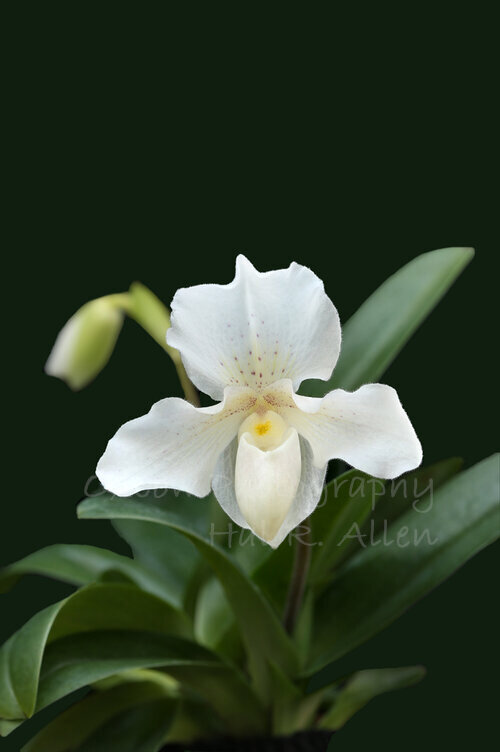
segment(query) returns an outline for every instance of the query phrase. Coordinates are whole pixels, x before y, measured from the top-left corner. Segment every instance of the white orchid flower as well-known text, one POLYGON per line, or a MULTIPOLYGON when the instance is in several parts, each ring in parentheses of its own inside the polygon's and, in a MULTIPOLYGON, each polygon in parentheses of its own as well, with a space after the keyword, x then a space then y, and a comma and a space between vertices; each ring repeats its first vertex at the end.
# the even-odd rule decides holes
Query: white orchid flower
POLYGON ((309 269, 293 262, 288 269, 259 273, 243 255, 237 257, 235 279, 228 285, 206 284, 178 290, 172 304, 172 325, 167 334, 167 344, 179 350, 191 382, 219 403, 200 409, 181 399, 169 398, 155 403, 148 414, 124 424, 110 441, 96 469, 104 488, 122 497, 147 489, 174 488, 203 498, 212 488, 220 504, 234 522, 250 530, 274 548, 313 511, 319 501, 329 459, 338 458, 376 477, 390 479, 418 466, 422 458, 422 447, 393 387, 370 383, 351 393, 338 389, 319 399, 295 394, 300 384, 306 378, 328 379, 338 359, 341 341, 340 319, 319 278, 309 269))

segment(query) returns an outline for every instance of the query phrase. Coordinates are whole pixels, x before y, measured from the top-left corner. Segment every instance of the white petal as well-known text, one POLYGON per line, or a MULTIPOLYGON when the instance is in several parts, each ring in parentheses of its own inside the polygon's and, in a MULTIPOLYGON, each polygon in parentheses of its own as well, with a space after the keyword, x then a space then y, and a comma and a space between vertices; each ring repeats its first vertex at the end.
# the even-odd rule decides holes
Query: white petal
POLYGON ((216 399, 221 399, 224 386, 231 385, 259 388, 283 378, 291 379, 295 390, 304 378, 328 379, 338 358, 341 336, 337 311, 325 293, 323 283, 311 270, 293 262, 288 269, 259 273, 245 257, 237 257, 235 279, 228 285, 207 284, 179 290, 172 301, 172 325, 167 334, 168 343, 179 350, 189 376, 199 389, 216 399))
POLYGON ((209 493, 213 471, 219 456, 236 435, 239 427, 255 403, 255 395, 248 389, 229 388, 225 391, 223 403, 206 408, 194 408, 190 403, 178 398, 164 399, 154 405, 148 414, 124 424, 110 441, 97 467, 97 476, 106 489, 119 496, 129 496, 143 489, 172 488, 202 497, 209 493))
POLYGON ((267 541, 271 541, 276 535, 288 513, 298 488, 301 474, 301 457, 299 439, 296 429, 290 428, 279 446, 268 451, 262 450, 249 441, 250 434, 244 432, 239 441, 235 471, 235 490, 239 508, 250 527, 258 536, 267 541))
MULTIPOLYGON (((313 463, 312 456, 312 451, 307 441, 299 436, 301 455, 301 474, 298 489, 286 517, 272 540, 267 542, 272 548, 277 548, 292 530, 310 515, 320 500, 326 472, 326 465, 322 468, 316 468, 313 463)), ((251 529, 254 534, 264 540, 255 529, 251 528, 238 506, 235 490, 235 472, 238 443, 235 439, 226 449, 220 457, 215 470, 212 484, 214 492, 220 504, 226 513, 236 524, 245 529, 251 529)), ((228 531, 216 530, 213 532, 221 534, 228 531)))
POLYGON ((290 382, 275 386, 276 392, 282 389, 281 407, 276 406, 277 395, 273 406, 311 445, 316 466, 321 468, 329 459, 339 458, 360 470, 380 478, 393 478, 418 466, 422 459, 422 448, 408 417, 402 406, 395 390, 390 386, 379 384, 368 384, 352 393, 341 390, 334 390, 321 399, 292 395, 290 382))

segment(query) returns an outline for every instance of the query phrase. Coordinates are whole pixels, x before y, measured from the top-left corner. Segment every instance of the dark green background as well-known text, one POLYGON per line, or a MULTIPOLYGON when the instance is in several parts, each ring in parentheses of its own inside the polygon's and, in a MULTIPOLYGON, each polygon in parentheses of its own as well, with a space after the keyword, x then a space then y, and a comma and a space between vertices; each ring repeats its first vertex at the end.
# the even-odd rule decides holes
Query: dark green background
MULTIPOLYGON (((387 276, 420 252, 451 245, 475 245, 477 257, 383 378, 398 391, 422 441, 426 462, 461 454, 468 466, 497 449, 492 397, 497 392, 493 315, 498 309, 496 200, 487 183, 493 165, 485 117, 467 66, 450 71, 445 55, 429 77, 409 58, 401 81, 387 77, 391 59, 368 57, 359 71, 305 30, 311 50, 286 38, 279 53, 264 40, 243 41, 239 32, 217 43, 205 39, 201 16, 193 27, 152 18, 102 19, 81 29, 81 19, 58 18, 58 25, 30 16, 12 27, 17 46, 9 71, 12 88, 9 195, 8 221, 12 221, 4 272, 3 391, 4 462, 0 532, 0 565, 52 542, 81 542, 127 550, 106 523, 77 522, 74 509, 109 437, 126 420, 146 412, 155 400, 180 393, 172 365, 160 348, 133 323, 127 321, 109 366, 90 387, 77 395, 42 371, 57 331, 76 308, 90 298, 124 290, 138 278, 168 303, 179 286, 232 279, 236 252, 244 251, 259 269, 279 268, 294 260, 310 266, 322 279, 344 322, 387 276)), ((424 663, 430 674, 419 687, 377 700, 337 735, 332 749, 353 750, 374 742, 388 750, 459 749, 493 738, 497 712, 492 693, 495 622, 493 593, 495 551, 484 552, 381 635, 358 650, 341 668, 372 667, 424 663)), ((38 609, 69 592, 64 586, 32 578, 1 599, 0 640, 4 639, 38 609)), ((19 749, 23 732, 0 744, 2 750, 19 749)))

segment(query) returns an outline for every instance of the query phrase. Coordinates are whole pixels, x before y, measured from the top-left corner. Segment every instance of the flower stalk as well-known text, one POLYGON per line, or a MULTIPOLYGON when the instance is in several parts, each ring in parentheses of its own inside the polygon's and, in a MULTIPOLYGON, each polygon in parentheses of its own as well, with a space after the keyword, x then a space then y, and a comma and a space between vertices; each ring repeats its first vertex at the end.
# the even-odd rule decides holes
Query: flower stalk
POLYGON ((292 634, 295 628, 302 604, 307 582, 311 559, 311 541, 309 521, 307 519, 303 525, 305 532, 301 537, 296 539, 293 568, 287 596, 283 620, 284 627, 289 634, 292 634))
POLYGON ((169 310, 153 292, 139 282, 134 282, 127 293, 115 296, 129 317, 135 320, 167 353, 174 363, 186 400, 196 407, 200 405, 198 393, 188 376, 185 370, 179 351, 167 344, 166 334, 171 324, 169 310))

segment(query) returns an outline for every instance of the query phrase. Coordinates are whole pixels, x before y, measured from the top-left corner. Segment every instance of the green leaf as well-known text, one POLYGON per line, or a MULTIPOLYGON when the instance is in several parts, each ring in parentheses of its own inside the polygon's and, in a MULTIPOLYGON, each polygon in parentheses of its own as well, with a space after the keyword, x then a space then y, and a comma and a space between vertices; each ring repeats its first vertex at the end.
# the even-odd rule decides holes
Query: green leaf
POLYGON ((69 635, 56 641, 47 647, 42 667, 37 705, 38 710, 85 686, 134 668, 160 668, 199 695, 219 714, 231 733, 257 733, 263 730, 264 720, 263 711, 254 694, 242 675, 232 667, 223 663, 211 652, 187 640, 157 633, 119 630, 95 632, 69 635))
POLYGON ((331 571, 343 560, 359 551, 359 541, 349 538, 350 532, 357 529, 369 538, 394 521, 414 505, 419 509, 424 509, 430 491, 434 491, 460 470, 462 463, 460 459, 452 458, 412 472, 392 481, 382 481, 355 470, 348 471, 329 483, 319 505, 311 517, 312 539, 318 544, 312 548, 312 560, 309 582, 316 587, 331 579, 331 571))
MULTIPOLYGON (((185 605, 189 588, 200 562, 200 556, 192 543, 176 531, 164 526, 138 520, 124 520, 113 520, 113 525, 119 534, 131 547, 135 560, 143 565, 149 570, 155 572, 163 584, 163 588, 168 592, 170 600, 181 606, 185 605)), ((197 511, 204 515, 209 507, 204 502, 199 502, 197 511)), ((177 499, 177 503, 182 503, 182 499, 177 499)))
POLYGON ((316 586, 326 578, 331 578, 331 571, 344 549, 341 543, 353 524, 362 524, 370 514, 378 489, 385 486, 384 482, 353 469, 339 476, 328 484, 316 509, 311 517, 312 539, 316 544, 312 549, 312 558, 309 576, 309 583, 316 586))
POLYGON ((4 721, 16 721, 25 718, 78 689, 132 669, 161 668, 203 697, 220 716, 233 733, 256 733, 262 731, 264 723, 263 711, 255 695, 242 675, 211 652, 192 642, 172 635, 172 608, 158 598, 127 585, 91 585, 40 613, 24 626, 0 651, 0 666, 4 667, 0 685, 0 713, 4 721))
POLYGON ((366 383, 376 381, 384 372, 411 336, 446 292, 464 268, 472 259, 474 252, 472 248, 445 248, 418 256, 385 281, 363 304, 343 328, 343 339, 340 357, 331 379, 326 383, 318 381, 305 382, 300 392, 313 396, 322 396, 329 391, 339 387, 349 390, 354 390, 366 383))
POLYGON ((273 554, 277 549, 273 549, 267 544, 253 534, 250 530, 240 528, 236 524, 229 520, 233 530, 237 532, 237 545, 232 541, 229 550, 247 574, 254 574, 273 554))
POLYGON ((322 717, 318 725, 322 728, 334 731, 339 729, 357 712, 376 696, 386 692, 411 686, 424 678, 426 672, 424 667, 418 666, 387 669, 377 669, 360 671, 350 676, 338 692, 332 707, 322 717))
POLYGON ((83 744, 78 752, 157 752, 161 749, 174 717, 175 705, 170 701, 162 699, 130 709, 111 720, 83 744))
POLYGON ((339 658, 393 621, 416 601, 449 576, 472 556, 497 538, 499 530, 499 455, 494 455, 470 469, 456 476, 438 489, 424 515, 411 509, 389 527, 387 539, 362 550, 341 567, 331 584, 317 602, 315 613, 315 633, 313 638, 309 671, 313 673, 328 663, 339 658))
MULTIPOLYGON (((295 546, 291 545, 293 537, 286 539, 277 549, 272 550, 271 554, 265 557, 261 564, 252 571, 252 579, 262 591, 281 617, 283 613, 290 583, 290 579, 293 567, 295 551, 295 546)), ((297 537, 301 535, 300 525, 296 530, 297 537)))
POLYGON ((95 584, 78 591, 68 598, 41 611, 28 622, 0 648, 0 716, 5 720, 15 720, 31 716, 35 710, 41 666, 47 643, 64 636, 101 629, 129 629, 167 631, 174 634, 185 634, 189 627, 185 616, 163 601, 133 586, 118 584, 95 584))
POLYGON ((272 730, 273 734, 277 736, 282 736, 289 735, 298 730, 296 725, 297 721, 297 709, 302 698, 302 694, 298 686, 291 681, 275 664, 271 664, 271 669, 273 684, 272 730))
MULTIPOLYGON (((385 493, 377 495, 375 510, 362 528, 362 532, 375 536, 380 533, 403 514, 408 511, 411 505, 421 514, 425 515, 427 510, 432 503, 433 493, 442 485, 462 470, 463 462, 462 458, 450 458, 417 470, 385 483, 385 493)), ((353 551, 355 552, 360 549, 354 546, 353 551)))
POLYGON ((170 675, 179 680, 183 686, 190 688, 212 706, 222 720, 226 731, 237 736, 244 735, 261 735, 266 730, 267 716, 260 701, 248 683, 244 675, 230 665, 220 661, 216 664, 211 663, 201 664, 188 664, 166 669, 170 675))
POLYGON ((221 725, 220 720, 213 712, 209 706, 194 698, 190 698, 189 700, 181 699, 174 723, 169 733, 167 741, 170 744, 178 744, 182 750, 181 744, 184 743, 184 750, 189 749, 192 740, 207 739, 224 736, 227 732, 223 724, 221 725))
POLYGON ((15 730, 22 724, 22 721, 8 721, 0 719, 0 737, 6 737, 15 730))
POLYGON ((91 546, 72 544, 58 544, 44 548, 0 570, 0 593, 5 592, 12 587, 21 576, 28 574, 43 575, 79 586, 89 584, 98 580, 109 571, 120 572, 144 590, 158 596, 177 608, 181 608, 181 600, 174 588, 170 587, 154 569, 147 569, 129 558, 104 549, 91 546))
POLYGON ((152 502, 145 499, 127 498, 118 500, 110 497, 83 500, 78 509, 79 518, 91 519, 138 519, 164 525, 178 531, 191 540, 220 581, 233 610, 248 651, 251 669, 260 689, 264 694, 268 689, 268 670, 266 660, 273 660, 285 673, 292 674, 297 670, 297 656, 293 645, 267 600, 235 561, 223 550, 215 546, 191 526, 191 520, 196 518, 190 508, 203 502, 187 499, 181 501, 165 499, 152 502))
POLYGON ((154 632, 161 632, 179 636, 191 636, 191 626, 186 616, 162 600, 141 590, 135 586, 121 583, 102 583, 89 586, 78 591, 64 602, 51 629, 49 642, 67 635, 87 631, 125 629, 147 629, 154 632))
POLYGON ((22 628, 9 639, 0 649, 0 719, 7 721, 15 721, 31 716, 35 708, 37 689, 44 648, 54 620, 60 608, 60 604, 55 604, 38 613, 22 628))
MULTIPOLYGON (((274 608, 278 617, 282 616, 293 560, 293 548, 289 545, 283 545, 274 551, 247 530, 242 530, 233 523, 233 528, 239 544, 234 546, 234 541, 226 548, 227 552, 253 581, 274 608)), ((239 662, 241 645, 233 610, 219 580, 211 577, 199 591, 196 603, 195 616, 195 633, 200 642, 234 660, 239 662)), ((225 526, 220 525, 219 530, 225 526)))
POLYGON ((68 635, 46 646, 40 677, 36 709, 38 711, 79 689, 125 671, 141 668, 164 668, 170 671, 185 665, 210 666, 215 671, 220 663, 215 656, 192 642, 165 634, 136 630, 107 630, 68 635))
MULTIPOLYGON (((274 550, 245 530, 242 537, 238 537, 239 545, 228 548, 228 552, 241 566, 273 607, 278 617, 282 618, 293 564, 294 548, 287 543, 274 550)), ((197 598, 195 614, 195 635, 201 643, 239 663, 241 659, 241 641, 235 620, 234 613, 222 586, 217 578, 211 578, 202 587, 197 598)))
POLYGON ((200 590, 196 604, 194 627, 195 634, 197 641, 215 651, 238 662, 241 658, 241 641, 236 625, 233 612, 218 578, 210 577, 200 590))
POLYGON ((71 707, 50 723, 40 732, 24 747, 22 752, 66 752, 70 750, 79 750, 82 743, 92 736, 111 719, 124 711, 161 698, 171 705, 175 702, 170 698, 166 698, 164 690, 158 683, 148 682, 134 682, 117 686, 103 692, 95 692, 71 707))

